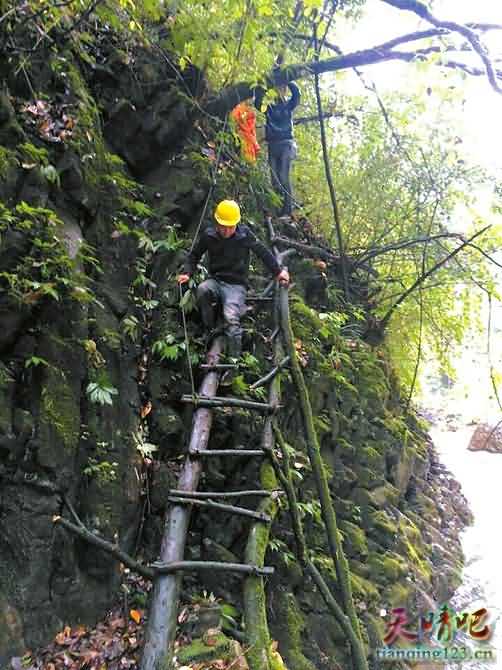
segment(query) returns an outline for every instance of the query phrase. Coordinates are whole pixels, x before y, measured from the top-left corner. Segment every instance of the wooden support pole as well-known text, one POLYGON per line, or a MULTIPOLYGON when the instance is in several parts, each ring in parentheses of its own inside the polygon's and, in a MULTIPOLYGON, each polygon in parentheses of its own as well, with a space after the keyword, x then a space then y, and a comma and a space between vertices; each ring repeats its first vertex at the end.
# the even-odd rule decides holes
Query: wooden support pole
POLYGON ((195 498, 189 498, 169 496, 167 501, 177 504, 185 504, 211 508, 220 510, 220 511, 247 517, 253 518, 259 521, 266 522, 270 522, 270 517, 260 512, 241 507, 219 503, 213 501, 209 499, 207 500, 202 500, 195 498))
MULTIPOLYGON (((293 380, 297 389, 302 415, 307 450, 321 507, 321 513, 325 527, 328 545, 333 562, 342 599, 344 612, 348 617, 355 634, 355 638, 358 642, 356 647, 352 645, 354 657, 361 657, 360 650, 357 646, 362 645, 361 633, 352 595, 349 566, 342 546, 338 529, 336 513, 331 498, 325 466, 322 459, 319 441, 315 427, 313 414, 308 389, 299 363, 294 341, 294 335, 290 319, 288 295, 286 290, 280 289, 280 305, 282 329, 288 351, 291 357, 291 367, 293 380)), ((358 668, 357 670, 367 670, 367 663, 358 668)))
MULTIPOLYGON (((247 655, 247 659, 251 670, 272 670, 274 662, 271 656, 271 639, 268 626, 266 605, 267 601, 263 579, 249 575, 244 582, 244 613, 247 638, 250 645, 247 655)), ((251 527, 246 546, 245 560, 249 563, 263 565, 270 537, 271 523, 269 524, 255 524, 251 527)), ((265 419, 262 433, 261 444, 264 451, 269 455, 273 455, 274 438, 272 427, 273 415, 268 415, 265 419)), ((262 464, 260 475, 261 484, 273 490, 278 486, 271 463, 267 458, 262 464)), ((275 375, 268 389, 268 403, 275 406, 280 402, 280 377, 275 375)), ((277 513, 278 506, 272 497, 260 504, 259 510, 267 513, 273 519, 277 513)), ((280 337, 274 340, 274 363, 276 367, 285 358, 280 337)), ((280 332, 277 301, 274 305, 273 322, 277 332, 280 332)))

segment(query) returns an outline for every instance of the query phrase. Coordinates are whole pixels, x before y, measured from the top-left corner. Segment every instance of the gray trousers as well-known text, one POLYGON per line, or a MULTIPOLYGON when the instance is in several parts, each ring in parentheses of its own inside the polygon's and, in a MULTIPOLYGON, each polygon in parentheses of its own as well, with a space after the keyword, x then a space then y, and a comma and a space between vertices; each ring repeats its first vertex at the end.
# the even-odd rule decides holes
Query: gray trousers
POLYGON ((207 329, 211 330, 216 327, 219 308, 221 306, 223 314, 225 333, 227 340, 227 354, 231 357, 237 358, 241 355, 242 345, 242 329, 240 323, 240 317, 244 313, 247 290, 245 286, 238 284, 232 284, 210 277, 199 285, 197 291, 197 302, 201 312, 203 322, 207 329))
POLYGON ((285 140, 278 142, 270 142, 268 146, 268 155, 273 187, 275 191, 282 199, 283 204, 278 216, 291 215, 292 207, 292 189, 290 179, 290 174, 291 162, 296 156, 296 146, 293 140, 285 140))

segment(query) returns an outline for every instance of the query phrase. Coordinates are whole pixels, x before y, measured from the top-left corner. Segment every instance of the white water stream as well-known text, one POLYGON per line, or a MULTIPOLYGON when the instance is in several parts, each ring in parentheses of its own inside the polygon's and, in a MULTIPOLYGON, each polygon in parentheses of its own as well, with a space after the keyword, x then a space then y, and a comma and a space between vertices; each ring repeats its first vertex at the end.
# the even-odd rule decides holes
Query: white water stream
MULTIPOLYGON (((502 509, 502 454, 468 451, 467 447, 474 428, 473 426, 462 427, 454 432, 446 430, 443 423, 443 428, 439 425, 431 429, 431 435, 441 460, 452 473, 460 484, 474 517, 474 523, 463 532, 461 539, 466 562, 463 574, 463 581, 451 602, 452 607, 458 612, 465 611, 473 612, 481 607, 486 607, 490 614, 490 624, 495 624, 493 634, 488 645, 495 650, 495 660, 487 661, 465 661, 461 664, 446 666, 446 670, 462 667, 471 670, 502 670, 502 593, 501 550, 502 546, 500 516, 502 509)), ((477 647, 475 643, 470 645, 473 649, 477 647)), ((471 644, 466 640, 459 643, 471 644)))

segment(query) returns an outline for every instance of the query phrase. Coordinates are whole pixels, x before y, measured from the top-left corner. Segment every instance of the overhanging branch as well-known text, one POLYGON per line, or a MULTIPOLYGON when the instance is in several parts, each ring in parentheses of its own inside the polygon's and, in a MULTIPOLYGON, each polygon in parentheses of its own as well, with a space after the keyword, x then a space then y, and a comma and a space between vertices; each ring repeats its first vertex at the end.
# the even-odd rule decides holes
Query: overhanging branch
POLYGON ((498 93, 502 93, 502 89, 497 82, 498 74, 494 68, 492 63, 485 48, 476 32, 467 26, 451 21, 442 21, 436 18, 423 3, 417 0, 382 0, 383 2, 399 9, 412 12, 438 28, 444 29, 450 32, 455 32, 463 36, 471 45, 474 52, 479 56, 483 63, 485 68, 487 77, 493 89, 498 93))

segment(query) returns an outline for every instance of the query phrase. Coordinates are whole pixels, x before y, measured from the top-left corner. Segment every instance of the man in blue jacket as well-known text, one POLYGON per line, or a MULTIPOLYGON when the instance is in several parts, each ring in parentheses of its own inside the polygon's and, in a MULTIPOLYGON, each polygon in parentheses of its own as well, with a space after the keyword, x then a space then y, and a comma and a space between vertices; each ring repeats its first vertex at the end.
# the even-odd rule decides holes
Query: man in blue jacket
MULTIPOLYGON (((265 112, 266 120, 266 139, 268 146, 269 165, 271 169, 272 183, 275 191, 282 199, 282 207, 279 213, 279 217, 290 217, 292 209, 292 189, 290 179, 290 172, 291 162, 296 156, 296 144, 293 138, 293 124, 292 115, 300 100, 300 90, 294 82, 290 82, 288 86, 292 96, 286 100, 287 86, 277 87, 277 101, 268 105, 265 112)), ((265 91, 260 87, 255 94, 255 105, 260 112, 265 91)))
MULTIPOLYGON (((248 283, 250 252, 254 252, 262 261, 272 275, 282 284, 289 284, 289 275, 286 269, 281 267, 274 256, 246 225, 238 225, 241 217, 239 205, 234 200, 224 200, 218 204, 214 214, 217 225, 209 226, 201 232, 192 250, 187 256, 183 271, 178 277, 179 285, 188 282, 203 254, 207 252, 208 260, 209 278, 202 282, 197 289, 197 299, 203 322, 210 334, 216 328, 217 311, 218 305, 222 307, 227 345, 227 355, 233 359, 239 359, 241 352, 242 329, 240 323, 240 318, 244 310, 248 283)), ((231 381, 231 375, 227 375, 223 383, 231 381)))

